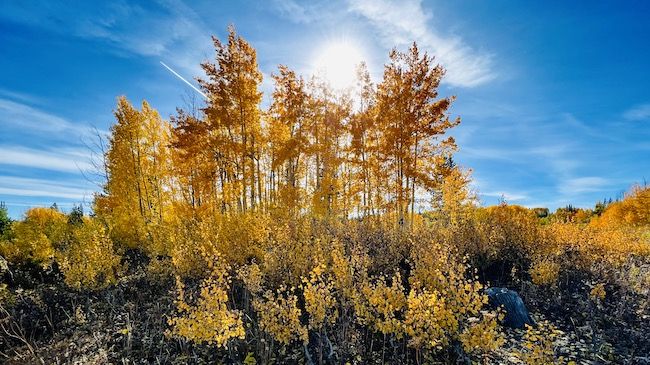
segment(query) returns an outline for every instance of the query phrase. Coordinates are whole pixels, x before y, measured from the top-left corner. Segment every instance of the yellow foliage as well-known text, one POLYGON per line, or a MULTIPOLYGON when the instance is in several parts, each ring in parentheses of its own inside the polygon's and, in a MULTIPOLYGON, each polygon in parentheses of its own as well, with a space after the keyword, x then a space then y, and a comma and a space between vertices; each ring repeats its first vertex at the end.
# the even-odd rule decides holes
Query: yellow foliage
POLYGON ((331 268, 334 279, 335 288, 342 294, 344 299, 352 302, 356 301, 360 294, 358 289, 358 283, 365 283, 368 279, 367 269, 369 265, 369 259, 367 254, 363 252, 361 247, 357 246, 352 247, 350 254, 346 253, 342 243, 337 240, 332 241, 331 258, 332 266, 331 268))
POLYGON ((293 341, 301 341, 306 343, 308 340, 308 334, 307 329, 300 321, 302 311, 297 307, 298 299, 293 290, 287 290, 286 287, 282 286, 275 291, 267 290, 262 297, 254 300, 253 306, 257 313, 259 320, 260 327, 269 334, 277 341, 285 345, 287 345, 293 341))
POLYGON ((204 272, 204 258, 218 252, 226 262, 233 265, 240 266, 252 261, 262 262, 266 251, 266 246, 270 243, 268 215, 255 215, 251 213, 228 216, 220 216, 198 220, 185 220, 176 222, 170 230, 169 238, 170 254, 172 261, 177 273, 182 276, 202 276, 204 272))
POLYGON ((531 267, 530 272, 531 278, 533 283, 537 285, 548 285, 550 286, 556 284, 559 276, 560 265, 552 260, 544 259, 537 262, 531 267))
POLYGON ((171 249, 170 255, 172 264, 176 274, 182 277, 195 277, 204 275, 204 262, 200 252, 199 248, 210 242, 204 233, 204 226, 192 220, 188 220, 181 223, 174 224, 171 228, 171 233, 169 238, 171 249))
POLYGON ((13 223, 12 228, 13 238, 7 241, 3 241, 0 245, 0 254, 10 261, 31 261, 45 267, 49 267, 55 254, 55 250, 61 246, 66 241, 67 229, 67 219, 65 215, 56 209, 50 208, 31 208, 25 214, 24 220, 13 223))
POLYGON ((324 233, 315 223, 311 222, 306 218, 297 218, 289 222, 281 219, 273 225, 263 258, 261 261, 261 265, 269 282, 274 288, 283 284, 293 286, 299 286, 302 281, 302 277, 307 276, 315 263, 327 263, 332 240, 330 236, 324 233))
POLYGON ((518 355, 527 365, 547 365, 556 364, 556 360, 554 348, 554 342, 557 337, 557 329, 547 321, 541 321, 534 327, 526 325, 526 331, 523 338, 523 350, 518 353, 518 355))
POLYGON ((599 283, 599 284, 594 285, 590 291, 590 297, 594 300, 600 300, 600 301, 604 300, 606 295, 606 291, 603 283, 599 283))
POLYGON ((338 316, 337 302, 334 291, 334 285, 329 276, 325 271, 326 266, 322 264, 317 266, 310 272, 309 277, 303 279, 302 289, 305 302, 305 309, 309 316, 309 329, 318 330, 325 324, 334 324, 338 316))
POLYGON ((237 277, 241 280, 248 291, 255 295, 262 291, 263 279, 263 274, 259 267, 256 263, 252 263, 252 264, 241 267, 237 270, 237 277))
POLYGON ((445 299, 435 292, 431 293, 425 290, 418 292, 412 289, 408 296, 407 307, 404 323, 406 333, 409 337, 409 346, 416 348, 436 349, 440 350, 442 347, 447 345, 449 340, 448 335, 449 332, 454 332, 458 326, 457 320, 454 314, 447 305, 445 299))
POLYGON ((460 334, 459 338, 462 344, 464 351, 469 354, 485 354, 495 350, 502 346, 505 342, 503 335, 499 330, 498 321, 502 315, 501 313, 494 313, 481 311, 482 318, 471 317, 468 321, 468 324, 464 331, 460 334))
POLYGON ((230 285, 230 279, 228 275, 228 267, 217 254, 211 264, 211 275, 201 283, 200 296, 195 305, 191 305, 186 302, 184 288, 181 279, 177 276, 177 285, 178 293, 177 306, 180 316, 169 319, 169 323, 172 328, 171 334, 183 337, 198 343, 208 343, 223 347, 227 346, 230 339, 237 338, 243 339, 245 335, 241 312, 228 308, 228 292, 230 285))
POLYGON ((361 290, 362 296, 355 304, 355 309, 359 322, 363 324, 369 324, 377 331, 383 334, 393 334, 400 338, 403 336, 403 326, 400 317, 407 306, 407 300, 401 280, 400 274, 396 273, 391 279, 391 284, 388 285, 385 277, 380 277, 371 282, 363 283, 361 290))
POLYGON ((57 253, 57 261, 63 274, 66 284, 75 289, 87 288, 92 289, 99 289, 115 283, 117 278, 117 274, 120 269, 120 256, 114 253, 112 242, 108 236, 102 223, 94 219, 85 218, 82 224, 73 229, 70 242, 63 250, 57 253))
POLYGON ((615 202, 608 206, 600 218, 594 221, 594 225, 601 226, 613 226, 617 227, 622 225, 637 226, 646 226, 650 225, 650 186, 642 186, 636 185, 627 193, 622 201, 615 202))

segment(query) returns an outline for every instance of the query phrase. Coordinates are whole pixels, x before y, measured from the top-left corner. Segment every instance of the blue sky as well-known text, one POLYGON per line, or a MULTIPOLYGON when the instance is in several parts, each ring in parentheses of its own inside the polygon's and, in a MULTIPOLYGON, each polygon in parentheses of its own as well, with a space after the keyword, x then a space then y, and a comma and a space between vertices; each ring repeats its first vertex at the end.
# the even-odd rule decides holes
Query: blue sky
POLYGON ((460 147, 456 161, 471 169, 483 204, 494 204, 503 196, 509 203, 554 208, 568 204, 587 207, 604 198, 615 198, 633 184, 650 176, 650 3, 643 1, 569 1, 371 1, 188 1, 172 0, 156 2, 5 1, 0 4, 0 199, 6 203, 13 217, 19 217, 28 206, 57 204, 67 210, 76 202, 91 202, 96 178, 80 171, 92 170, 87 145, 93 143, 95 130, 106 131, 113 121, 112 113, 117 95, 125 95, 136 104, 145 98, 166 117, 185 104, 193 91, 159 64, 161 60, 189 79, 200 74, 200 62, 213 56, 210 34, 223 39, 230 23, 257 48, 259 64, 266 78, 262 86, 267 95, 271 88, 270 75, 281 62, 305 74, 312 72, 314 58, 327 42, 343 39, 358 46, 375 78, 379 78, 390 47, 404 48, 414 40, 449 70, 441 94, 458 96, 452 112, 464 120, 454 133, 460 147))

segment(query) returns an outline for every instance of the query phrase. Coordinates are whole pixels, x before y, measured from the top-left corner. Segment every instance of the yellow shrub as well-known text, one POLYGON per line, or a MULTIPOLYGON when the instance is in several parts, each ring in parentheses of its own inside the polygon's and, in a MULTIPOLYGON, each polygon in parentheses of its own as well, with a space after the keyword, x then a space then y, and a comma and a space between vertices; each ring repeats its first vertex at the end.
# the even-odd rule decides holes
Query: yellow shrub
POLYGON ((632 187, 623 200, 614 203, 608 206, 600 218, 594 221, 594 225, 601 226, 609 226, 618 227, 626 225, 633 226, 646 226, 650 225, 650 186, 641 186, 637 185, 632 187))
POLYGON ((49 267, 54 256, 55 252, 50 241, 47 236, 36 228, 24 222, 19 222, 14 224, 13 231, 15 238, 4 242, 0 248, 0 254, 5 257, 9 262, 20 262, 31 261, 39 264, 44 267, 49 267))
POLYGON ((302 288, 305 301, 305 309, 309 316, 309 329, 318 330, 325 324, 334 324, 338 316, 338 311, 337 307, 338 303, 334 295, 334 286, 330 278, 325 272, 326 266, 321 264, 315 267, 310 273, 309 278, 303 278, 302 288))
POLYGON ((526 325, 526 331, 523 338, 523 351, 518 352, 518 357, 524 361, 527 365, 550 365, 556 363, 554 348, 554 342, 557 336, 557 329, 547 321, 543 321, 538 323, 536 327, 526 325))
POLYGON ((75 289, 85 288, 90 289, 99 289, 115 283, 120 266, 120 256, 114 253, 112 242, 109 238, 103 225, 98 220, 86 218, 81 225, 77 226, 73 229, 70 242, 63 250, 57 253, 57 261, 63 274, 66 284, 75 289))
POLYGON ((498 326, 498 319, 503 315, 500 313, 495 313, 483 311, 481 313, 482 318, 471 317, 468 321, 468 324, 464 331, 460 334, 459 338, 465 352, 469 354, 485 354, 493 351, 502 346, 506 342, 498 326))
POLYGON ((405 331, 409 338, 408 346, 418 349, 422 348, 431 349, 440 349, 448 344, 448 332, 458 326, 456 318, 447 305, 444 298, 439 296, 436 292, 431 293, 426 291, 418 292, 412 289, 408 295, 407 306, 404 323, 405 331))
POLYGON ((180 278, 177 276, 177 287, 178 291, 177 308, 180 315, 169 320, 172 330, 171 334, 182 337, 198 343, 205 343, 214 344, 220 347, 225 347, 230 339, 237 338, 243 339, 245 335, 241 312, 229 309, 227 305, 228 301, 228 292, 230 285, 230 279, 228 275, 228 267, 218 255, 214 259, 214 264, 210 267, 211 275, 201 283, 200 296, 195 305, 188 304, 185 299, 184 287, 180 278))
POLYGON ((594 300, 604 300, 606 295, 606 291, 603 283, 599 283, 599 284, 594 285, 590 291, 590 297, 594 300))
POLYGON ((260 269, 259 265, 252 263, 252 264, 241 267, 237 270, 237 278, 241 280, 248 291, 254 295, 260 293, 262 290, 263 278, 263 274, 260 269))
POLYGON ((67 219, 64 214, 55 209, 49 208, 31 208, 25 214, 25 218, 23 221, 15 222, 12 227, 13 238, 3 243, 0 247, 0 255, 5 257, 10 261, 31 261, 47 268, 51 263, 55 253, 55 250, 65 242, 67 231, 67 219))
POLYGON ((212 241, 216 246, 218 251, 223 253, 225 260, 234 265, 242 265, 253 260, 260 262, 263 258, 269 238, 271 224, 268 216, 264 214, 248 213, 243 213, 239 214, 223 216, 210 223, 216 230, 205 227, 205 231, 212 235, 212 241))
POLYGON ((315 262, 327 263, 332 240, 331 236, 321 231, 318 226, 314 226, 306 218, 299 218, 290 222, 280 220, 275 223, 271 229, 270 236, 261 263, 265 276, 273 288, 281 285, 296 286, 300 285, 303 277, 308 275, 315 262))
MULTIPOLYGON (((437 244, 423 236, 416 244, 412 253, 412 260, 414 268, 409 279, 412 288, 438 293, 440 297, 444 298, 449 311, 453 314, 458 324, 464 323, 468 317, 477 316, 487 301, 487 297, 482 293, 483 285, 475 279, 468 278, 469 266, 454 253, 450 245, 437 244)), ((459 329, 458 325, 448 327, 450 336, 456 336, 459 329)))
POLYGON ((385 335, 389 334, 393 334, 400 338, 403 336, 403 324, 399 318, 406 308, 407 304, 407 300, 401 280, 400 274, 396 273, 392 278, 390 287, 387 283, 385 277, 380 277, 373 282, 363 283, 361 290, 362 294, 359 299, 355 304, 355 311, 358 317, 358 321, 363 324, 369 324, 377 331, 385 335))
POLYGON ((350 248, 351 252, 347 254, 341 242, 337 240, 332 242, 332 248, 330 252, 331 258, 332 272, 334 279, 334 285, 345 300, 352 302, 356 301, 360 294, 358 288, 360 283, 365 283, 368 279, 368 275, 367 271, 370 259, 364 251, 362 247, 356 246, 350 248))
MULTIPOLYGON (((169 232, 166 237, 169 241, 168 250, 177 274, 183 277, 200 277, 205 275, 202 253, 211 252, 219 252, 225 261, 234 266, 240 266, 252 261, 263 262, 267 248, 271 243, 268 216, 263 214, 241 214, 224 216, 208 217, 201 220, 197 219, 178 220, 170 224, 169 232)), ((166 236, 160 234, 161 238, 166 236)))
POLYGON ((256 299, 252 304, 257 313, 259 320, 260 327, 269 334, 277 341, 285 345, 287 345, 295 340, 301 341, 306 343, 308 340, 308 334, 307 329, 300 321, 302 311, 297 307, 298 298, 293 292, 286 289, 283 285, 275 292, 268 290, 264 293, 263 298, 256 299))
POLYGON ((210 244, 210 240, 204 232, 204 225, 191 220, 179 224, 175 224, 170 234, 171 260, 176 274, 182 277, 200 277, 205 275, 205 263, 201 253, 200 247, 210 244))
POLYGON ((535 263, 534 263, 530 270, 531 279, 534 284, 539 285, 546 285, 551 286, 556 284, 559 276, 560 266, 559 264, 550 260, 544 259, 535 263))

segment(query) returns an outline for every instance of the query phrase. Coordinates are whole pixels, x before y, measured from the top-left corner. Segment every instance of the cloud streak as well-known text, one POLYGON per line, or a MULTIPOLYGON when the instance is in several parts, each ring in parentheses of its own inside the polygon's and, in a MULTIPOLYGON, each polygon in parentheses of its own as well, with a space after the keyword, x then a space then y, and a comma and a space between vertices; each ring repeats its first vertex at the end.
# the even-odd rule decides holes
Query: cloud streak
POLYGON ((608 187, 611 186, 611 182, 607 179, 600 177, 595 177, 592 176, 588 177, 581 177, 569 179, 562 181, 559 187, 559 191, 564 194, 568 196, 572 196, 577 194, 602 191, 607 190, 608 187))
POLYGON ((6 99, 0 99, 0 113, 3 126, 12 125, 22 129, 36 130, 44 132, 62 132, 77 129, 77 126, 62 118, 36 109, 25 104, 19 103, 6 99))
POLYGON ((623 117, 628 120, 633 121, 637 121, 650 120, 650 104, 643 104, 632 108, 623 113, 623 117))
POLYGON ((92 196, 92 191, 89 191, 82 186, 75 184, 52 183, 51 181, 38 179, 16 177, 12 176, 0 176, 0 195, 23 197, 57 198, 80 201, 92 196))
POLYGON ((293 22, 298 23, 308 23, 314 20, 314 15, 309 12, 308 8, 298 3, 294 0, 273 0, 272 2, 275 6, 276 11, 281 15, 289 19, 293 22))
POLYGON ((0 19, 7 17, 12 21, 40 28, 55 33, 63 33, 84 39, 99 40, 110 46, 106 50, 127 56, 134 55, 149 57, 163 57, 175 66, 194 75, 200 74, 201 70, 199 64, 211 50, 210 30, 195 11, 180 0, 160 0, 143 5, 120 0, 111 2, 89 3, 80 3, 72 7, 61 3, 23 4, 8 4, 5 14, 0 14, 0 19))
POLYGON ((97 130, 91 126, 80 123, 73 123, 66 119, 36 108, 29 105, 4 98, 0 98, 0 122, 4 128, 13 130, 21 134, 28 134, 33 135, 38 134, 50 137, 55 136, 65 136, 66 140, 70 141, 72 137, 76 137, 80 143, 85 138, 95 137, 97 133, 105 136, 108 132, 101 130, 97 130))
POLYGON ((83 150, 73 149, 64 149, 59 152, 55 152, 50 150, 41 150, 29 148, 13 146, 0 146, 0 165, 8 165, 70 173, 79 173, 91 170, 93 167, 89 161, 90 153, 83 150))
POLYGON ((479 195, 484 196, 490 197, 501 198, 505 199, 505 201, 519 201, 528 199, 528 196, 525 194, 515 193, 511 193, 503 191, 494 191, 492 192, 488 192, 480 193, 479 191, 479 195))
POLYGON ((492 69, 492 55, 481 54, 470 47, 458 36, 446 36, 430 25, 433 16, 423 8, 420 0, 393 1, 385 0, 360 0, 358 1, 349 1, 349 10, 368 20, 377 30, 385 46, 390 47, 397 46, 405 46, 416 40, 424 48, 428 50, 447 70, 445 81, 453 86, 472 87, 484 84, 494 79, 496 75, 492 69))

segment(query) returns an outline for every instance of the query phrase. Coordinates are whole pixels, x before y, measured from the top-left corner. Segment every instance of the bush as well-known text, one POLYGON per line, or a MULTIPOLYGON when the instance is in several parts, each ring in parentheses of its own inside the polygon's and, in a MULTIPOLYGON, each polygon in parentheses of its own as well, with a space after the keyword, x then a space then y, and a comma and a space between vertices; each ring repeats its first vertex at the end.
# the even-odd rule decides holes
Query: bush
POLYGON ((0 243, 0 255, 4 256, 9 262, 29 262, 37 264, 43 267, 50 267, 56 251, 66 240, 68 231, 67 222, 67 218, 64 214, 53 208, 33 208, 26 211, 24 220, 15 222, 11 225, 11 231, 9 239, 0 243))
POLYGON ((121 268, 120 262, 121 257, 114 252, 112 241, 110 240, 102 223, 94 219, 84 218, 83 223, 74 227, 68 244, 55 255, 60 269, 64 275, 65 283, 75 289, 100 289, 115 283, 121 268))

